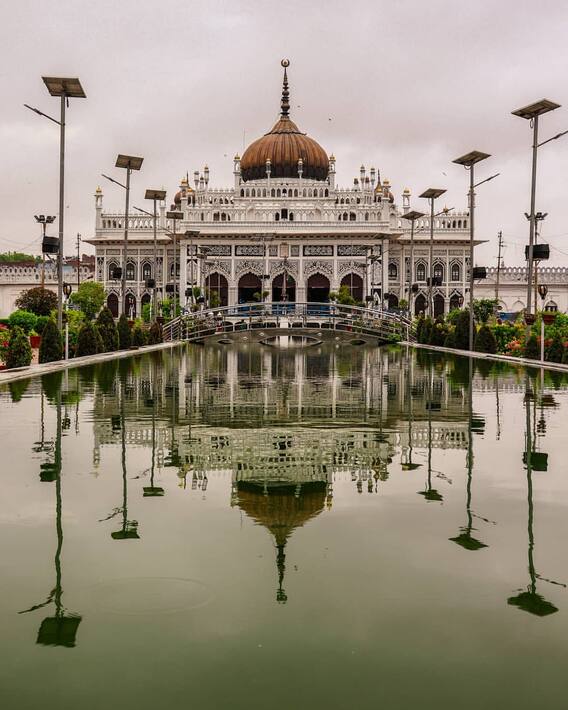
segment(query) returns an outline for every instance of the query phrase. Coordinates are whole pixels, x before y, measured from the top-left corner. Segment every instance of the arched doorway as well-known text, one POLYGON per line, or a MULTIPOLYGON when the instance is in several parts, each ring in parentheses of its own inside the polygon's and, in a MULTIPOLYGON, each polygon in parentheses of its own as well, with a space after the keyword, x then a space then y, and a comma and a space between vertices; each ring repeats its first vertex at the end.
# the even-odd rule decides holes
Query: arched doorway
POLYGON ((397 296, 395 294, 389 293, 386 295, 387 301, 387 305, 388 309, 397 309, 399 304, 399 300, 397 296))
POLYGON ((453 294, 450 298, 449 306, 450 310, 460 309, 460 295, 458 294, 453 294))
POLYGON ((307 284, 307 301, 311 303, 326 303, 329 301, 330 283, 329 279, 320 273, 316 273, 309 277, 307 284))
POLYGON ((107 298, 107 305, 111 312, 114 318, 118 318, 119 303, 117 294, 113 293, 110 293, 107 298))
POLYGON ((287 274, 286 293, 283 295, 284 277, 283 273, 275 277, 272 282, 272 302, 279 302, 285 301, 290 302, 295 302, 296 298, 296 282, 290 274, 287 274))
POLYGON ((440 294, 436 294, 433 299, 434 314, 434 318, 444 314, 445 306, 445 301, 444 297, 440 294))
POLYGON ((426 298, 423 294, 419 294, 414 301, 414 312, 415 316, 419 316, 421 314, 425 314, 426 312, 427 302, 426 298))
POLYGON ((134 319, 136 316, 136 299, 134 295, 130 293, 126 295, 125 304, 126 302, 126 314, 129 319, 134 319))
POLYGON ((209 303, 211 307, 223 307, 228 305, 228 283, 226 277, 218 272, 208 274, 205 284, 206 290, 209 295, 209 303))
POLYGON ((256 275, 249 272, 243 275, 238 282, 238 300, 239 304, 246 303, 253 303, 258 301, 253 297, 255 293, 262 294, 262 284, 260 278, 256 275))
POLYGON ((361 276, 352 272, 345 275, 340 282, 340 287, 346 286, 349 290, 350 294, 357 303, 363 302, 363 280, 361 276))

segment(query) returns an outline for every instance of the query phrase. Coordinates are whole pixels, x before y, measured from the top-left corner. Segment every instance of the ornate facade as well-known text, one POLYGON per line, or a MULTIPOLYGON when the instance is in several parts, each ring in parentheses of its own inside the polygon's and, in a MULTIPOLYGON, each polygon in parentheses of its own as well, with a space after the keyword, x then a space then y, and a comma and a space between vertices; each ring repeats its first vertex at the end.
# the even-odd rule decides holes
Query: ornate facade
MULTIPOLYGON (((161 204, 158 219, 159 258, 153 265, 153 217, 129 216, 129 241, 126 271, 128 306, 136 312, 151 299, 151 289, 146 286, 146 279, 155 279, 160 290, 174 281, 173 229, 178 235, 179 292, 182 303, 187 303, 193 285, 216 295, 214 304, 231 305, 262 299, 274 301, 324 302, 342 286, 347 286, 355 299, 396 307, 402 299, 409 301, 410 282, 417 285, 411 295, 416 313, 426 309, 429 262, 430 221, 428 215, 416 221, 412 273, 410 278, 410 229, 402 215, 410 210, 411 193, 405 188, 398 205, 388 182, 376 168, 362 168, 349 189, 336 185, 336 158, 300 131, 289 115, 288 63, 283 61, 284 75, 280 118, 271 130, 233 158, 233 187, 220 189, 212 187, 208 166, 193 174, 193 186, 187 176, 182 179, 172 207, 184 215, 176 224, 167 219, 166 204, 161 204)), ((469 219, 467 211, 442 210, 434 219, 433 275, 442 284, 433 288, 434 313, 448 312, 465 294, 468 277, 469 219)), ((123 215, 103 212, 103 191, 96 189, 96 229, 91 242, 97 249, 97 278, 106 285, 111 310, 119 312, 120 283, 111 279, 114 268, 122 266, 123 215)), ((428 210, 427 201, 415 207, 428 210)))

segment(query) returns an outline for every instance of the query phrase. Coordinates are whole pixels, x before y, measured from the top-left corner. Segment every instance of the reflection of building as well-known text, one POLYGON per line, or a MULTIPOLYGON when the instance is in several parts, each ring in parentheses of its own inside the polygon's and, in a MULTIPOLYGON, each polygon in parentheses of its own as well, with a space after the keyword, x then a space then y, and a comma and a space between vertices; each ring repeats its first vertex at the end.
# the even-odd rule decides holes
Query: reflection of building
MULTIPOLYGON (((336 159, 298 128, 290 116, 289 86, 285 70, 279 119, 271 130, 233 158, 233 186, 219 189, 211 187, 209 167, 194 173, 192 187, 188 175, 183 178, 173 206, 184 214, 176 228, 177 233, 194 232, 192 238, 181 236, 179 266, 182 299, 190 283, 215 291, 221 306, 256 300, 266 291, 270 301, 327 302, 330 293, 345 285, 359 302, 371 294, 393 306, 408 295, 410 243, 408 222, 400 217, 410 209, 410 190, 404 189, 400 208, 396 203, 390 184, 373 166, 368 170, 362 165, 350 188, 340 188, 336 183, 336 159), (200 248, 205 246, 207 259, 198 258, 200 248)), ((174 257, 170 231, 174 225, 166 217, 165 203, 160 206, 158 235, 159 254, 156 266, 153 262, 153 218, 139 213, 128 218, 129 242, 126 271, 128 297, 135 310, 150 302, 151 292, 145 280, 156 279, 160 288, 174 280, 174 257)), ((435 314, 456 306, 464 294, 468 276, 468 213, 445 210, 434 218, 435 244, 431 271, 440 284, 433 288, 435 314)), ((95 233, 90 242, 96 246, 98 280, 105 284, 111 309, 118 312, 120 285, 111 274, 122 265, 123 214, 103 212, 103 194, 99 187, 95 194, 96 220, 95 233)), ((430 217, 417 220, 411 282, 416 283, 415 304, 417 312, 425 309, 429 269, 430 217)), ((416 206, 428 211, 427 202, 421 201, 416 206)))

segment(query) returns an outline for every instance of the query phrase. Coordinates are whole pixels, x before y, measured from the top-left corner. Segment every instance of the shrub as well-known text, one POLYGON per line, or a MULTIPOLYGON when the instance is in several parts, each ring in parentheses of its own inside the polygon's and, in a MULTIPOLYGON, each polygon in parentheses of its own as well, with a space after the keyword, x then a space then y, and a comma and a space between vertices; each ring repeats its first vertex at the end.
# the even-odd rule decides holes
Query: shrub
POLYGON ((474 299, 473 306, 475 319, 482 323, 486 323, 490 316, 495 313, 498 306, 498 301, 495 299, 474 299))
POLYGON ((150 328, 147 341, 149 345, 153 345, 158 344, 163 342, 163 334, 161 325, 157 322, 154 322, 150 328))
POLYGON ((60 332, 55 321, 49 318, 43 330, 41 343, 39 353, 39 363, 46 363, 61 360, 63 356, 62 340, 60 332))
POLYGON ((525 343, 523 353, 523 358, 535 359, 539 359, 540 355, 539 344, 536 335, 532 334, 525 343))
POLYGON ((18 327, 22 329, 24 333, 28 334, 35 329, 37 322, 37 316, 32 312, 24 310, 16 310, 9 316, 9 323, 11 328, 18 327))
POLYGON ((81 327, 79 331, 77 344, 76 355, 78 357, 97 354, 99 345, 97 335, 97 330, 91 321, 86 321, 81 327))
POLYGON ((88 320, 92 320, 97 314, 103 305, 105 300, 105 291, 103 286, 99 282, 89 281, 82 282, 77 291, 70 296, 71 301, 78 306, 88 320))
POLYGON ((142 327, 140 323, 136 323, 132 330, 132 344, 135 346, 142 346, 146 345, 147 340, 147 336, 146 332, 142 327))
POLYGON ((424 318, 420 335, 421 335, 419 342, 424 344, 428 344, 430 343, 433 325, 432 319, 428 316, 424 318))
POLYGON ((475 335, 474 350, 477 352, 495 354, 497 351, 497 343, 494 335, 492 331, 488 326, 484 324, 475 335))
POLYGON ((422 334, 424 326, 424 320, 425 320, 423 316, 419 316, 416 323, 416 330, 415 328, 416 340, 419 343, 423 342, 422 341, 422 334))
POLYGON ((568 366, 568 347, 565 347, 564 350, 562 358, 562 364, 567 364, 568 366))
POLYGON ((455 332, 454 330, 450 330, 447 334, 444 341, 444 347, 449 348, 456 348, 455 342, 455 332))
POLYGON ((126 315, 123 313, 120 317, 118 323, 118 345, 120 350, 124 350, 130 348, 131 344, 131 333, 129 323, 126 315))
POLYGON ((443 346, 446 338, 447 330, 444 320, 443 316, 438 316, 432 325, 430 333, 429 343, 434 346, 443 346))
POLYGON ((553 339, 552 342, 546 351, 546 359, 551 362, 561 363, 563 359, 564 351, 565 350, 563 340, 560 334, 556 334, 553 339))
POLYGON ((57 295, 53 292, 40 286, 22 292, 16 301, 15 304, 18 309, 31 312, 38 316, 49 316, 52 310, 57 308, 57 295))
POLYGON ((29 342, 29 339, 23 329, 18 326, 14 326, 11 331, 10 338, 6 354, 6 365, 8 369, 29 366, 32 360, 32 349, 29 342))
POLYGON ((37 335, 42 335, 45 327, 50 319, 50 318, 51 317, 42 315, 37 317, 36 325, 35 326, 35 331, 39 334, 37 335))
POLYGON ((458 349, 467 350, 469 349, 469 309, 461 310, 456 320, 455 333, 454 332, 455 342, 454 347, 458 349))
POLYGON ((102 352, 115 352, 118 348, 118 332, 112 313, 106 305, 98 314, 96 326, 102 340, 102 352))

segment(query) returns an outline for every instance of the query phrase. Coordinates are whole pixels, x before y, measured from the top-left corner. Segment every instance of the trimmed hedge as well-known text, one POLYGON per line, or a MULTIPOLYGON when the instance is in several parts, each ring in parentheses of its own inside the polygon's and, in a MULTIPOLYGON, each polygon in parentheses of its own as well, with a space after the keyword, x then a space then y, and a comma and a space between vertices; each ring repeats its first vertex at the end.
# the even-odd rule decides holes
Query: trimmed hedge
POLYGON ((125 350, 130 348, 132 343, 130 326, 129 325, 127 316, 123 313, 118 320, 118 346, 120 350, 125 350))
POLYGON ((29 366, 32 360, 32 350, 28 337, 22 328, 18 326, 14 326, 11 331, 10 338, 6 354, 5 362, 8 369, 29 366))
POLYGON ((43 329, 41 342, 39 352, 39 363, 46 363, 61 360, 63 356, 63 351, 61 334, 54 319, 49 318, 43 329))
POLYGON ((96 322, 97 329, 101 337, 103 345, 103 352, 113 352, 117 350, 119 345, 118 332, 112 313, 106 305, 102 309, 98 315, 96 322))

